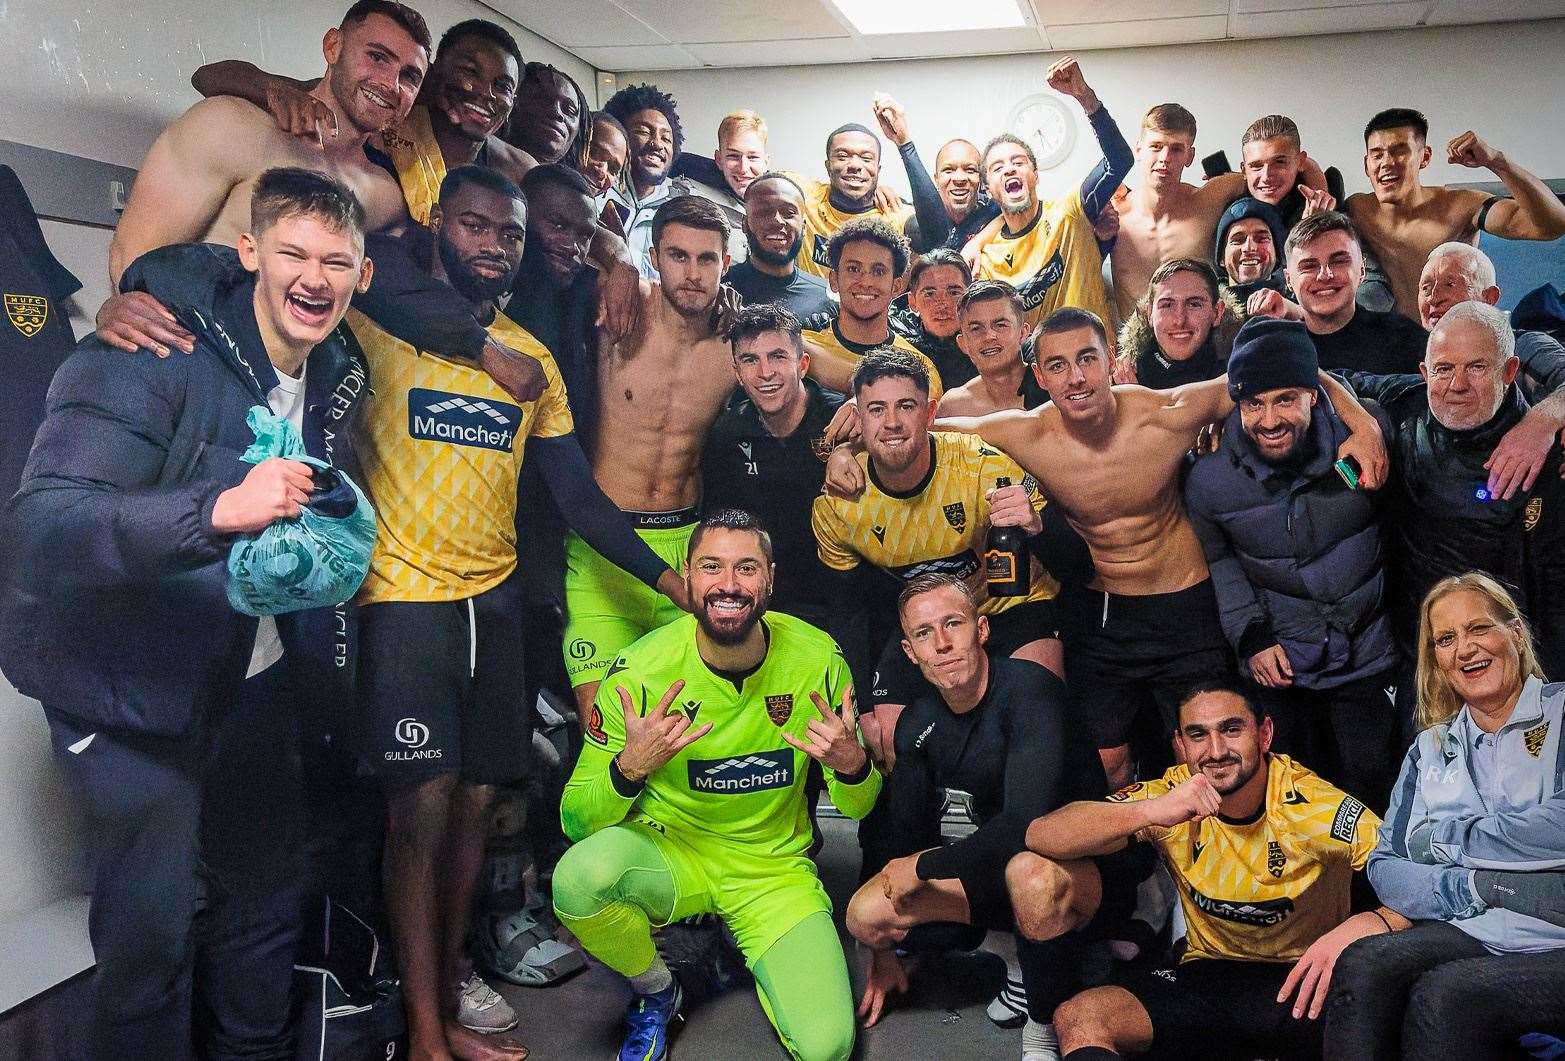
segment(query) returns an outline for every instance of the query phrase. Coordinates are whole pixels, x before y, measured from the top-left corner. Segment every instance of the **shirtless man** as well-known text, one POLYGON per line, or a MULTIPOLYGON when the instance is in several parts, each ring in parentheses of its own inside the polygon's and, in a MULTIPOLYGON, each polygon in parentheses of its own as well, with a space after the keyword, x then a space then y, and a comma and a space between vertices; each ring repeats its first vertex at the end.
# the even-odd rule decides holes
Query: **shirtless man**
POLYGON ((1134 150, 1142 182, 1119 202, 1120 233, 1111 253, 1116 311, 1122 322, 1133 312, 1137 299, 1147 290, 1152 274, 1162 262, 1175 258, 1205 258, 1211 253, 1217 224, 1228 204, 1245 193, 1247 176, 1254 178, 1253 196, 1259 188, 1268 203, 1283 202, 1298 183, 1317 191, 1325 191, 1324 173, 1293 143, 1296 153, 1274 150, 1288 136, 1266 118, 1252 125, 1246 134, 1247 173, 1221 174, 1198 187, 1182 182, 1183 171, 1195 160, 1196 119, 1186 108, 1174 102, 1153 106, 1144 116, 1134 150), (1259 164, 1279 154, 1289 155, 1279 167, 1259 164), (1253 172, 1248 171, 1249 159, 1258 163, 1253 172), (1250 136, 1253 130, 1275 135, 1250 136))
POLYGON ((265 111, 241 99, 221 97, 200 101, 163 131, 143 161, 110 247, 110 277, 116 288, 126 265, 146 251, 169 244, 199 241, 236 245, 239 234, 249 229, 249 205, 254 181, 268 168, 294 166, 322 171, 344 182, 364 206, 369 230, 396 225, 407 217, 397 180, 365 153, 368 137, 404 119, 412 106, 429 64, 430 35, 421 17, 409 7, 386 0, 360 0, 350 8, 341 25, 328 29, 322 42, 327 71, 309 94, 329 114, 337 135, 310 141, 281 130, 265 111))
MULTIPOLYGON (((939 429, 971 431, 1017 460, 1087 542, 1096 572, 1095 585, 1066 606, 1077 613, 1068 623, 1066 666, 1077 717, 1095 739, 1111 786, 1130 782, 1132 769, 1127 736, 1138 710, 1156 706, 1170 730, 1179 697, 1192 681, 1231 674, 1232 656, 1220 628, 1214 594, 1203 553, 1183 507, 1180 482, 1186 451, 1202 426, 1222 419, 1233 407, 1224 377, 1160 393, 1133 385, 1111 386, 1108 342, 1101 319, 1086 311, 1068 307, 1052 314, 1037 328, 1036 378, 1055 400, 1033 411, 1003 411, 983 418, 941 418, 939 429)), ((1377 424, 1336 380, 1322 374, 1322 386, 1354 434, 1338 453, 1358 460, 1366 489, 1383 483, 1388 462, 1377 424)), ((834 453, 828 474, 832 489, 852 493, 861 477, 844 473, 848 461, 834 453)))
POLYGON ((975 378, 946 392, 939 403, 938 415, 942 417, 979 417, 1003 410, 1023 410, 1023 385, 1027 371, 1021 355, 1026 333, 1022 303, 1014 288, 1003 281, 980 280, 968 287, 958 302, 958 329, 955 341, 972 362, 978 374, 975 378))
POLYGON ((1345 207, 1391 284, 1397 311, 1417 321, 1419 278, 1433 248, 1445 242, 1476 244, 1480 229, 1510 240, 1551 240, 1565 234, 1565 203, 1538 178, 1513 163, 1469 130, 1447 143, 1447 162, 1472 169, 1489 169, 1505 186, 1513 198, 1500 198, 1478 190, 1421 185, 1420 172, 1431 163, 1427 119, 1417 111, 1399 108, 1380 112, 1366 125, 1364 166, 1372 191, 1348 196, 1345 207))
MULTIPOLYGON (((728 221, 718 206, 702 196, 677 196, 665 202, 654 216, 651 255, 659 279, 642 283, 642 308, 636 328, 622 341, 602 340, 598 365, 598 428, 591 457, 594 477, 606 495, 625 512, 644 541, 676 571, 682 567, 689 538, 697 523, 701 488, 699 461, 708 432, 736 384, 730 347, 714 326, 720 279, 727 266, 728 221)), ((573 533, 567 539, 565 662, 584 724, 591 731, 593 702, 599 683, 620 651, 681 613, 676 604, 620 571, 573 533)))

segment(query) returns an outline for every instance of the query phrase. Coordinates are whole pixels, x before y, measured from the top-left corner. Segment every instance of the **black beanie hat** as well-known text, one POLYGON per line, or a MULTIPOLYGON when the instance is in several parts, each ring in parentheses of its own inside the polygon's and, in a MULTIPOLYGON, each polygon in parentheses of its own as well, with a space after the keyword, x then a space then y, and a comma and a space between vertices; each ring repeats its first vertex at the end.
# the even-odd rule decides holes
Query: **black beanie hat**
POLYGON ((1288 228, 1278 210, 1269 204, 1249 196, 1244 196, 1231 203, 1219 220, 1214 245, 1214 261, 1219 271, 1226 279, 1226 271, 1224 266, 1227 235, 1229 228, 1240 220, 1251 218, 1260 219, 1269 228, 1274 244, 1275 270, 1283 265, 1284 248, 1288 234, 1288 228))
POLYGON ((1288 387, 1296 387, 1313 390, 1318 386, 1319 359, 1313 342, 1304 323, 1263 317, 1253 317, 1245 322, 1236 335, 1227 365, 1229 395, 1236 402, 1270 390, 1288 387))

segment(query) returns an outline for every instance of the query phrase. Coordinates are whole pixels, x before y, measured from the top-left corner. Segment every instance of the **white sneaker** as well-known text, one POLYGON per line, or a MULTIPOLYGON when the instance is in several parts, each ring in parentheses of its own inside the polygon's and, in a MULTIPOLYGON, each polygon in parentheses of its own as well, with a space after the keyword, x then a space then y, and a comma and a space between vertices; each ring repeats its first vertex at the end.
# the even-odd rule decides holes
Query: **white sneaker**
POLYGON ((1044 1024, 1028 1019, 1022 1031, 1022 1061, 1060 1061, 1058 1038, 1053 1024, 1044 1024))
POLYGON ((517 1026, 518 1020, 515 1009, 474 971, 461 985, 458 991, 458 1023, 467 1029, 486 1035, 509 1031, 517 1026))

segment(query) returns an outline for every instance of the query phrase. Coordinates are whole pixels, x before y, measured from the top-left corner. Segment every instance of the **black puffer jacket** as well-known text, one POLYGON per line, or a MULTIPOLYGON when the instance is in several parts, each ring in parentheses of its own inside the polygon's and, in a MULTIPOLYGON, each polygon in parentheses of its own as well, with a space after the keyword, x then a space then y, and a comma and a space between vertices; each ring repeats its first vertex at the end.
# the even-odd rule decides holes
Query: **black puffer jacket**
POLYGON ((1395 662, 1395 648, 1384 606, 1385 556, 1372 496, 1349 488, 1333 468, 1336 451, 1350 432, 1323 398, 1314 407, 1309 434, 1310 456, 1295 469, 1278 467, 1263 460, 1242 428, 1237 408, 1226 419, 1219 450, 1197 459, 1184 488, 1188 513, 1207 556, 1225 633, 1242 660, 1277 643, 1286 652, 1297 688, 1324 689, 1389 670, 1395 662))
POLYGON ((1394 435, 1388 437, 1393 477, 1388 489, 1394 508, 1391 539, 1392 610, 1398 638, 1411 650, 1416 644, 1419 607, 1424 595, 1441 578, 1471 570, 1485 571, 1508 587, 1533 628, 1546 676, 1553 681, 1565 675, 1565 482, 1560 479, 1562 452, 1557 440, 1532 488, 1505 501, 1488 497, 1485 463, 1506 433, 1524 417, 1529 405, 1513 384, 1495 416, 1486 424, 1465 432, 1447 429, 1431 414, 1424 380, 1410 376, 1354 376, 1354 390, 1381 403, 1394 423, 1394 435))
MULTIPOLYGON (((245 418, 277 382, 254 321, 253 281, 230 248, 157 250, 150 289, 197 338, 195 353, 159 358, 146 349, 130 356, 88 336, 59 370, 18 492, 6 509, 3 531, 14 542, 18 561, 0 599, 0 668, 21 692, 93 725, 162 736, 180 736, 243 679, 258 621, 235 611, 226 600, 226 558, 233 538, 211 529, 211 512, 219 493, 241 482, 252 466, 239 459, 253 439, 245 418)), ((314 349, 307 362, 304 442, 312 456, 338 464, 347 453, 347 428, 367 387, 366 365, 345 328, 314 349)), ((301 646, 330 672, 340 651, 330 610, 318 609, 281 628, 289 653, 299 653, 302 639, 290 637, 289 627, 313 629, 301 646)), ((143 286, 145 258, 132 265, 122 286, 128 291, 143 286)))

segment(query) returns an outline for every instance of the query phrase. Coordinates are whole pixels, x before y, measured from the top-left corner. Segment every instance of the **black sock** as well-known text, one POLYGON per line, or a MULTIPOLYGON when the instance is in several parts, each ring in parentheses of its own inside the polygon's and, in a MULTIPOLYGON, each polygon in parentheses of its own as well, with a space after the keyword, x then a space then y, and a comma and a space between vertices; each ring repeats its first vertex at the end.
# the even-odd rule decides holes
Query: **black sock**
POLYGON ((1077 1048, 1063 1056, 1061 1061, 1119 1061, 1121 1055, 1110 1049, 1094 1046, 1077 1048))

